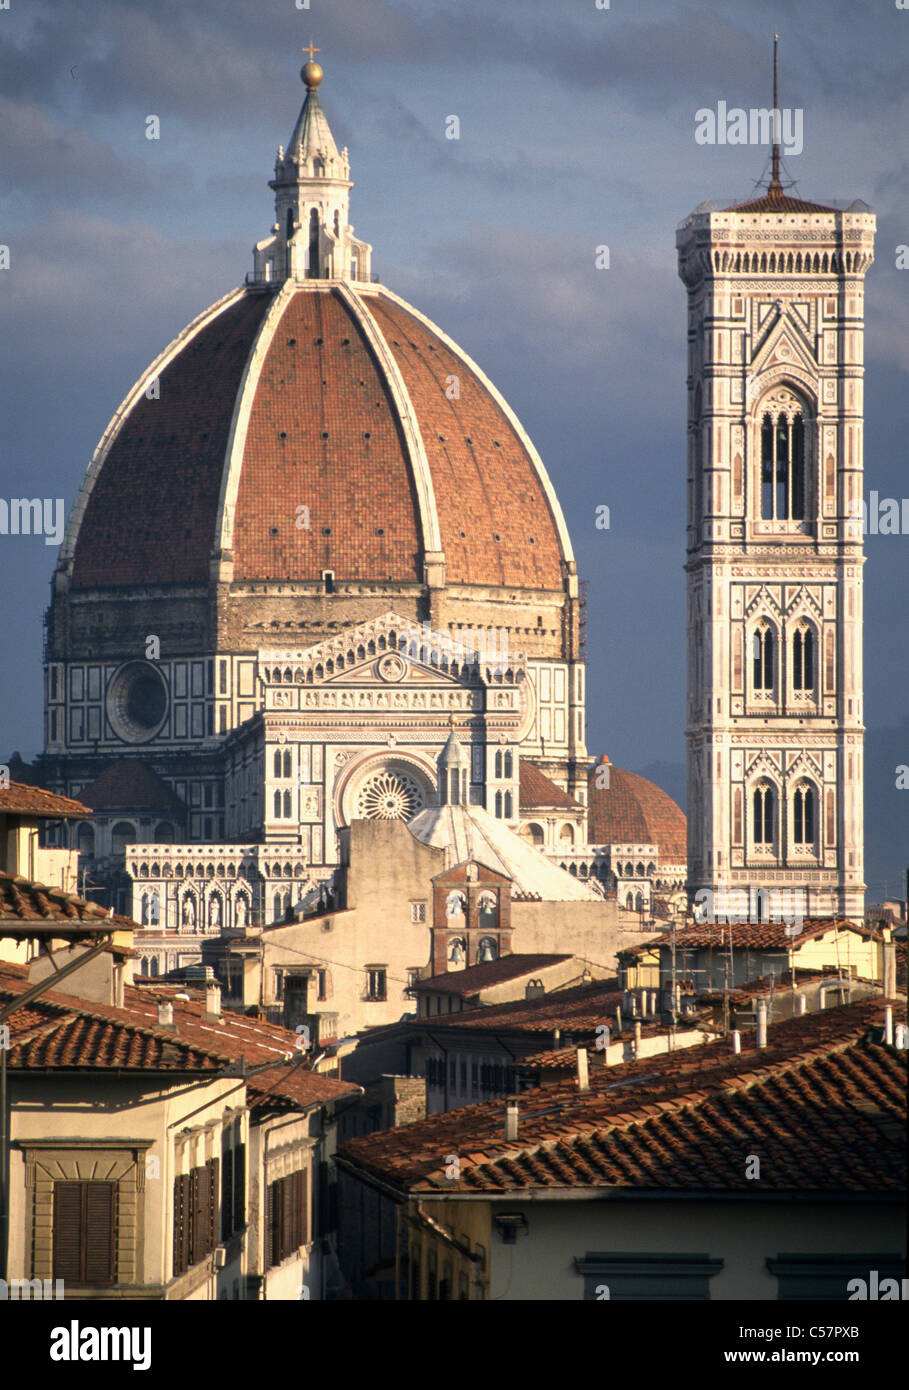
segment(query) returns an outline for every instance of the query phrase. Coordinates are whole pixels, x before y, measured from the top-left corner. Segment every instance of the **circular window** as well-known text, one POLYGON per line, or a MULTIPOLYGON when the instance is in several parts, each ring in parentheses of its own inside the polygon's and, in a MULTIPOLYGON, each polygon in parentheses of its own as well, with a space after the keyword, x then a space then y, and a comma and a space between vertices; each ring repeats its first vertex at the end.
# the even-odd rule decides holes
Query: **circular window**
POLYGON ((424 806, 424 794, 417 782, 400 770, 377 772, 363 784, 357 797, 356 813, 359 818, 376 819, 394 819, 409 820, 424 806))
POLYGON ((157 668, 149 663, 137 661, 120 668, 111 680, 107 696, 107 711, 110 722, 118 736, 128 742, 144 742, 153 737, 163 724, 168 709, 168 695, 166 683, 157 668))

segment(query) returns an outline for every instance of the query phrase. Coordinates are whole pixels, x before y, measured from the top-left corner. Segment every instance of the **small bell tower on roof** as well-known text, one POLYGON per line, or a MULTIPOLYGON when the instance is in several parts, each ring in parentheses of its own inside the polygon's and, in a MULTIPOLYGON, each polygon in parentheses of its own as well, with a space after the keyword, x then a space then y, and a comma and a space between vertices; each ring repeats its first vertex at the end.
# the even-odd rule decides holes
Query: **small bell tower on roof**
POLYGON ((275 220, 271 235, 254 248, 254 282, 280 284, 288 280, 371 280, 371 246, 355 237, 349 219, 350 168, 347 148, 338 149, 317 93, 325 73, 313 56, 320 51, 311 43, 304 51, 310 55, 300 72, 307 93, 287 147, 278 147, 274 177, 268 184, 275 194, 275 220))
POLYGON ((457 737, 452 715, 452 727, 448 738, 437 760, 439 799, 439 805, 464 805, 468 803, 469 758, 457 737))

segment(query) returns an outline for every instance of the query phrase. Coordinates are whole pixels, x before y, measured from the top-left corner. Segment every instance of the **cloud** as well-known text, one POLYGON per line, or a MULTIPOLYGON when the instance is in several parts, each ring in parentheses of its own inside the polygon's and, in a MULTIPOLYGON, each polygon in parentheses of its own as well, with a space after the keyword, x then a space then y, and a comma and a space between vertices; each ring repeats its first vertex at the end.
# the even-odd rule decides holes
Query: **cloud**
POLYGON ((15 101, 0 95, 0 127, 4 134, 0 146, 0 176, 19 193, 34 197, 51 194, 57 206, 62 199, 77 204, 103 197, 131 200, 167 183, 173 189, 175 180, 184 184, 185 178, 172 168, 152 174, 141 161, 124 159, 117 155, 109 143, 96 137, 73 121, 55 119, 35 104, 15 101))

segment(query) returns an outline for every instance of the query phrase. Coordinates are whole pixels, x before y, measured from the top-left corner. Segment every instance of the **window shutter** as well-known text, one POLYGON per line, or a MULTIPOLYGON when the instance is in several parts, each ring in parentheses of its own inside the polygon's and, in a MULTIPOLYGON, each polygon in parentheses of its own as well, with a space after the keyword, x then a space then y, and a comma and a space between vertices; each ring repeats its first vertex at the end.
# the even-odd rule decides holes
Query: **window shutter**
POLYGON ((205 1168, 194 1168, 190 1174, 189 1214, 190 1234, 189 1265, 194 1265, 201 1259, 204 1240, 205 1224, 205 1215, 202 1205, 202 1186, 207 1176, 205 1168))
POLYGON ((190 1259, 190 1202, 191 1180, 189 1174, 183 1174, 176 1177, 174 1185, 174 1222, 173 1267, 175 1276, 183 1273, 188 1267, 190 1259))
POLYGON ((81 1235, 82 1185, 78 1182, 54 1182, 53 1277, 76 1283, 81 1282, 81 1235))
POLYGON ((233 1196, 234 1200, 233 1221, 234 1230, 241 1230, 246 1225, 246 1193, 245 1189, 246 1181, 245 1145, 239 1145, 234 1151, 234 1165, 233 1196))
POLYGON ((115 1281, 115 1248, 116 1184, 107 1182, 61 1182, 54 1184, 53 1249, 53 1276, 78 1284, 107 1284, 115 1281))
POLYGON ((298 1188, 297 1208, 298 1216, 296 1239, 296 1245, 305 1245, 308 1241, 308 1172, 302 1169, 295 1177, 298 1188))
POLYGON ((275 1257, 276 1247, 276 1183, 266 1185, 266 1268, 269 1268, 278 1262, 275 1257))
POLYGON ((219 1158, 213 1158, 205 1165, 209 1172, 208 1187, 206 1244, 205 1253, 209 1253, 213 1251, 218 1242, 218 1202, 219 1180, 219 1158))
POLYGON ((114 1279, 115 1257, 115 1203, 116 1185, 109 1182, 91 1182, 84 1184, 85 1194, 84 1219, 85 1283, 111 1283, 114 1279))
POLYGON ((294 1191, 291 1178, 282 1179, 280 1186, 282 1190, 281 1233, 280 1232, 281 1248, 280 1259, 285 1259, 294 1247, 294 1191))
POLYGON ((222 1241, 226 1240, 232 1232, 232 1224, 234 1212, 234 1183, 235 1179, 234 1168, 234 1150, 223 1145, 222 1151, 221 1210, 221 1237, 222 1241))

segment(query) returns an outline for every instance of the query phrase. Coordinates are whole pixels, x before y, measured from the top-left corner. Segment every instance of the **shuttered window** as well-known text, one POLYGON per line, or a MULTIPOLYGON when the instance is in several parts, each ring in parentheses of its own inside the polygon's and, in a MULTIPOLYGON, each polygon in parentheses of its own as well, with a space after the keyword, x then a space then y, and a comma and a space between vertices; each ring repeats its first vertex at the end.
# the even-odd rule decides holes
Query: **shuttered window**
POLYGON ((190 1175, 182 1174, 175 1177, 174 1190, 174 1228, 173 1251, 173 1272, 175 1276, 183 1273, 189 1266, 190 1200, 190 1175))
POLYGON ((267 1186, 267 1268, 280 1263, 307 1242, 307 1214, 308 1194, 307 1173, 301 1170, 267 1186))
POLYGON ((246 1178, 245 1145, 239 1145, 234 1150, 233 1207, 234 1231, 242 1230, 246 1223, 246 1178))
POLYGON ((173 1256, 174 1276, 181 1274, 189 1267, 196 1264, 213 1250, 218 1240, 217 1220, 218 1206, 219 1161, 211 1158, 203 1167, 194 1168, 188 1175, 178 1175, 174 1185, 174 1252, 173 1256))
POLYGON ((75 1284, 111 1284, 115 1282, 116 1184, 108 1182, 84 1182, 73 1181, 54 1183, 53 1276, 75 1284))
POLYGON ((245 1200, 245 1145, 230 1147, 225 1145, 222 1149, 221 1224, 221 1239, 225 1240, 235 1232, 241 1230, 245 1224, 246 1207, 245 1200))

